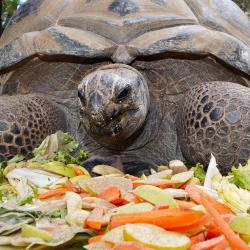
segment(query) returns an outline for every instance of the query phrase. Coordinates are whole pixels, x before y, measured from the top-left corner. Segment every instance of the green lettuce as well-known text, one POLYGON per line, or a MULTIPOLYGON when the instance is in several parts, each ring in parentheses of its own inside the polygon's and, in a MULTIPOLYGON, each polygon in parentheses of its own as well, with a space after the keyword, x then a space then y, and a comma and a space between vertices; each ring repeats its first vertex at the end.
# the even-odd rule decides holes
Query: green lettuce
POLYGON ((232 169, 230 176, 233 176, 233 178, 231 178, 232 184, 233 182, 236 186, 250 191, 250 158, 247 163, 243 166, 241 165, 240 164, 238 168, 234 167, 232 169))
POLYGON ((202 164, 198 163, 197 163, 194 169, 194 177, 198 178, 201 184, 203 185, 205 180, 206 174, 206 173, 202 164))
POLYGON ((34 157, 29 161, 37 162, 41 162, 43 163, 51 161, 58 161, 62 162, 66 164, 79 164, 84 160, 88 158, 88 153, 85 151, 81 150, 79 156, 75 157, 71 154, 79 148, 79 144, 75 141, 73 137, 67 133, 60 131, 55 132, 57 133, 47 136, 40 146, 34 149, 33 152, 34 157))

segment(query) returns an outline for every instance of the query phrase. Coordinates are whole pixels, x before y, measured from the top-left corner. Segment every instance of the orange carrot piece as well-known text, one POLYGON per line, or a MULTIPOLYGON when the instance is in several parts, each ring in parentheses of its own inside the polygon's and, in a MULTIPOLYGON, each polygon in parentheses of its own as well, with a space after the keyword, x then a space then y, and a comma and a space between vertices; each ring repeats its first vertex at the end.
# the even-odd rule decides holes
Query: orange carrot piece
POLYGON ((71 181, 68 181, 65 187, 67 187, 70 191, 74 192, 79 193, 82 191, 74 185, 71 181))
POLYGON ((114 249, 115 250, 153 250, 153 249, 146 246, 142 244, 134 242, 124 242, 120 243, 121 244, 115 246, 114 249))
POLYGON ((103 235, 96 235, 98 236, 94 236, 88 239, 88 244, 97 243, 95 242, 100 242, 102 239, 103 235))
POLYGON ((231 210, 228 207, 221 203, 216 200, 212 197, 201 190, 196 186, 194 185, 190 185, 186 187, 186 191, 187 191, 191 199, 192 200, 198 204, 201 204, 201 192, 205 198, 210 198, 210 201, 213 207, 221 214, 233 214, 231 210))
POLYGON ((190 237, 191 245, 191 246, 197 243, 199 243, 205 241, 206 237, 206 236, 205 232, 202 232, 198 234, 190 237))
POLYGON ((210 216, 208 215, 203 215, 198 221, 190 225, 182 227, 177 227, 172 229, 173 231, 183 233, 189 232, 200 228, 206 225, 210 220, 210 216))
POLYGON ((228 242, 230 246, 233 250, 249 250, 249 248, 245 242, 236 234, 234 232, 230 227, 224 220, 219 213, 213 206, 213 200, 215 200, 211 197, 206 195, 205 196, 203 192, 201 194, 201 201, 203 205, 206 209, 208 213, 211 217, 223 235, 224 235, 228 242))
POLYGON ((111 221, 110 224, 111 228, 113 228, 129 223, 144 223, 156 225, 166 229, 172 229, 172 228, 188 226, 193 224, 200 220, 203 215, 201 212, 190 210, 185 210, 177 208, 168 208, 170 209, 157 210, 146 212, 139 213, 121 214, 116 214, 111 217, 111 221))
POLYGON ((80 197, 82 198, 89 197, 93 197, 88 193, 79 193, 78 195, 82 196, 80 197))
POLYGON ((201 242, 195 244, 190 247, 189 250, 210 250, 216 246, 224 240, 224 236, 221 236, 211 239, 201 242))
POLYGON ((86 226, 91 228, 95 230, 100 230, 102 226, 105 222, 103 218, 103 217, 105 210, 102 208, 98 208, 98 207, 94 209, 93 209, 91 213, 87 218, 84 224, 84 228, 86 226))
POLYGON ((57 198, 62 196, 66 194, 65 193, 68 191, 72 191, 68 189, 70 188, 61 187, 63 188, 59 188, 51 190, 48 191, 39 195, 38 196, 37 198, 41 200, 43 200, 53 198, 57 198))
POLYGON ((86 174, 82 171, 83 170, 77 167, 73 169, 75 170, 74 171, 77 176, 85 175, 86 174))
POLYGON ((132 175, 126 175, 126 178, 132 180, 130 181, 140 180, 140 178, 132 175))
POLYGON ((160 188, 163 189, 174 186, 174 185, 179 184, 179 181, 173 180, 168 180, 152 181, 142 180, 138 180, 133 182, 133 188, 136 188, 143 185, 152 185, 160 188))
POLYGON ((227 249, 227 248, 229 245, 226 239, 223 240, 223 241, 218 244, 218 245, 211 249, 212 250, 223 250, 227 249))
POLYGON ((121 195, 120 188, 117 186, 112 186, 108 188, 103 191, 104 192, 99 193, 97 197, 101 199, 103 199, 107 201, 118 205, 119 204, 121 204, 123 200, 121 199, 121 195))
POLYGON ((153 209, 153 210, 157 210, 168 209, 169 208, 169 204, 165 203, 165 204, 156 205, 153 209))
POLYGON ((196 204, 192 202, 184 201, 175 199, 176 203, 178 204, 180 208, 187 209, 189 209, 195 206, 196 204))

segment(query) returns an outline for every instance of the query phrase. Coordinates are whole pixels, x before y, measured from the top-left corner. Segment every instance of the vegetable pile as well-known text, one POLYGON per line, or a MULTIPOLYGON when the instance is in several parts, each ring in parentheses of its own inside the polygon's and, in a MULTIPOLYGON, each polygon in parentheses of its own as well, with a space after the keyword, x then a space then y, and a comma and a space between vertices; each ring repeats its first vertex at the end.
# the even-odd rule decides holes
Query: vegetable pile
POLYGON ((159 166, 159 172, 152 171, 151 175, 138 177, 125 174, 119 170, 110 166, 102 165, 95 166, 92 172, 101 176, 93 177, 80 163, 89 156, 86 151, 80 151, 79 156, 73 158, 72 153, 79 148, 71 136, 60 131, 47 137, 38 148, 34 150, 34 157, 28 161, 19 155, 6 162, 1 163, 1 181, 0 192, 1 196, 0 221, 0 249, 54 249, 58 247, 62 249, 114 250, 148 250, 152 249, 167 250, 221 250, 226 249, 239 250, 250 249, 250 218, 249 214, 250 200, 249 182, 250 172, 250 161, 244 166, 232 169, 232 173, 225 177, 221 176, 216 166, 216 158, 212 157, 206 174, 201 163, 189 169, 181 161, 175 160, 170 162, 169 166, 159 166))

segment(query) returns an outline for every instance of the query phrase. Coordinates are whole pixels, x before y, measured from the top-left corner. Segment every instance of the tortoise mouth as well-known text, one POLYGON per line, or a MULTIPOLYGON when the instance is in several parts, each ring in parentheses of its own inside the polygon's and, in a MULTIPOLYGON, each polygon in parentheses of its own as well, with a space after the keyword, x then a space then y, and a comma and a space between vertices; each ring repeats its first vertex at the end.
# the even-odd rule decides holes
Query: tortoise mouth
POLYGON ((129 108, 131 109, 124 110, 118 113, 116 116, 112 117, 107 121, 103 123, 98 122, 92 123, 90 123, 90 129, 92 134, 96 136, 112 137, 117 136, 123 132, 125 128, 129 125, 130 120, 133 118, 133 114, 135 114, 138 110, 139 112, 139 108, 129 108))

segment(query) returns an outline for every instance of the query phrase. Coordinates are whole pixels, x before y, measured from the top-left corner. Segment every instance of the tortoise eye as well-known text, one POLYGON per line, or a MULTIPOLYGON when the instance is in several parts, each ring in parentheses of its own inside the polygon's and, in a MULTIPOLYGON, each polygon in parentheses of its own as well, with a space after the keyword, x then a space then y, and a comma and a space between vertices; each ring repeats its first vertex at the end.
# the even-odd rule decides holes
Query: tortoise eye
POLYGON ((117 96, 116 99, 119 103, 120 102, 126 99, 128 96, 131 90, 131 88, 132 87, 128 86, 124 88, 123 88, 117 96))

